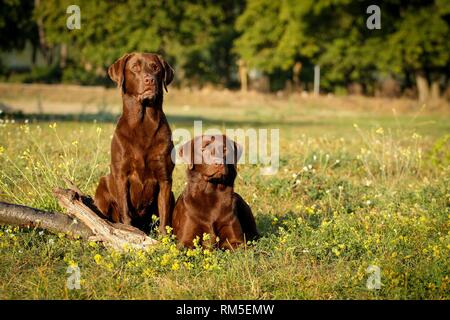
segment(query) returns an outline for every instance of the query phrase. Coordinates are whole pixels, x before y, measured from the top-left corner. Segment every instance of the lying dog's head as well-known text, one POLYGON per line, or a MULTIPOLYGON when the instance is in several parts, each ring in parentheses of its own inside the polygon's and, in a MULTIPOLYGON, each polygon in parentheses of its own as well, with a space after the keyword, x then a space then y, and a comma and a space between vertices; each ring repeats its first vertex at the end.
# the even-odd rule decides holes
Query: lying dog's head
POLYGON ((167 86, 173 81, 174 72, 170 65, 162 59, 159 55, 147 53, 131 53, 123 56, 108 68, 108 73, 111 79, 116 82, 118 86, 122 89, 122 93, 128 95, 135 97, 142 105, 154 101, 163 95, 163 87, 167 92, 167 86))
POLYGON ((242 153, 242 147, 238 144, 224 135, 204 135, 195 138, 181 146, 179 153, 184 162, 188 164, 188 174, 192 175, 195 174, 199 175, 205 180, 209 182, 215 183, 232 184, 236 176, 236 165, 242 153))

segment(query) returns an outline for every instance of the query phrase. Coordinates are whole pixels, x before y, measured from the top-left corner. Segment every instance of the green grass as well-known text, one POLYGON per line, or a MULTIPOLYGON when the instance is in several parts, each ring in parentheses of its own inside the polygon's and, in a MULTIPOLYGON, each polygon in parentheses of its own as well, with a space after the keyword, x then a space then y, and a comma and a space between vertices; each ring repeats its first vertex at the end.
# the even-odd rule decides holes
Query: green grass
MULTIPOLYGON (((191 128, 193 119, 201 117, 205 120, 204 128, 280 128, 280 170, 275 176, 260 176, 258 166, 241 165, 235 188, 251 206, 263 237, 255 245, 232 252, 193 250, 177 250, 172 237, 161 238, 161 243, 147 251, 130 251, 122 254, 104 248, 100 245, 32 229, 0 227, 0 299, 298 299, 449 299, 450 203, 449 117, 437 114, 392 116, 388 114, 300 108, 287 104, 283 109, 258 105, 245 108, 166 108, 172 128, 191 128), (369 265, 380 266, 382 289, 368 291, 366 284, 369 274, 365 272, 369 265), (81 290, 66 289, 68 265, 79 265, 81 272, 81 290)), ((110 139, 115 125, 111 123, 71 122, 6 123, 0 123, 0 200, 51 210, 61 210, 51 194, 52 187, 63 186, 63 176, 71 179, 86 193, 93 194, 100 176, 108 172, 110 139)), ((184 166, 177 166, 174 172, 174 192, 177 197, 184 185, 184 166)))

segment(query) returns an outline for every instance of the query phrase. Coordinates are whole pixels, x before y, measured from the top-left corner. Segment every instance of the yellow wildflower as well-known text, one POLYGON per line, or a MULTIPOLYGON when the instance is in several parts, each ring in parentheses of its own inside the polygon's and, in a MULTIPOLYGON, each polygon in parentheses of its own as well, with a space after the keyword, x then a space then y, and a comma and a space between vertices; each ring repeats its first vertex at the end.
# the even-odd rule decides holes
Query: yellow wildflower
POLYGON ((95 248, 99 247, 98 246, 97 243, 93 241, 89 241, 88 243, 90 247, 95 248))
POLYGON ((149 268, 145 268, 143 272, 143 276, 147 277, 151 277, 155 275, 155 271, 153 269, 149 268))
POLYGON ((164 254, 161 259, 161 266, 163 266, 167 265, 170 261, 170 255, 168 254, 164 254))
POLYGON ((333 248, 332 251, 337 257, 339 256, 341 252, 336 248, 333 248))
POLYGON ((196 250, 188 249, 186 252, 186 256, 188 257, 192 257, 197 255, 198 253, 198 251, 196 250))
POLYGON ((211 235, 206 233, 204 233, 203 236, 203 241, 207 241, 211 239, 211 235))
POLYGON ((173 263, 171 269, 175 271, 179 270, 180 266, 178 262, 177 261, 173 263))
POLYGON ((179 253, 179 251, 176 244, 174 244, 170 246, 169 251, 172 255, 177 256, 179 253))
POLYGON ((101 264, 102 260, 102 256, 99 254, 97 254, 94 256, 94 260, 98 265, 101 264))
POLYGON ((193 241, 193 243, 194 247, 198 247, 199 245, 200 238, 197 236, 196 237, 193 241))

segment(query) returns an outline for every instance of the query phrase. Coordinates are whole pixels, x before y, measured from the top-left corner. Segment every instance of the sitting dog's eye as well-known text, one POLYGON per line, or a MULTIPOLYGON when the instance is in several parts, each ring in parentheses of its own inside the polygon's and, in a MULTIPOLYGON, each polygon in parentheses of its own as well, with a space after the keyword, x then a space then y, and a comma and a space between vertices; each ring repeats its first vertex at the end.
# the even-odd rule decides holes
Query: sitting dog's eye
POLYGON ((153 64, 149 67, 151 67, 151 70, 155 72, 158 71, 158 66, 155 64, 153 64))
POLYGON ((137 64, 133 64, 135 65, 132 65, 131 69, 133 69, 131 70, 135 72, 139 71, 139 66, 137 64))

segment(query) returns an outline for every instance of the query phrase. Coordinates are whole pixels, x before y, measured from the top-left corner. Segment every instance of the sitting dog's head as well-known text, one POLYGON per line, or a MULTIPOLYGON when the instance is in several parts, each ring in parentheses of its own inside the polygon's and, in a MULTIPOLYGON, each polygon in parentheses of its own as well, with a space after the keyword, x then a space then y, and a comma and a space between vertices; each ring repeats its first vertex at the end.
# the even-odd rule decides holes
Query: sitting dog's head
POLYGON ((155 101, 163 95, 163 87, 167 92, 167 86, 173 81, 174 72, 170 65, 158 55, 147 53, 130 53, 123 56, 111 65, 108 69, 108 73, 111 79, 116 82, 118 86, 122 89, 122 93, 136 98, 140 103, 146 105, 155 101))
POLYGON ((232 185, 236 176, 236 165, 242 153, 242 147, 234 141, 229 139, 224 135, 204 135, 199 136, 184 144, 179 150, 179 154, 183 161, 188 164, 188 175, 194 175, 201 176, 206 181, 213 183, 219 183, 228 185, 232 185))

